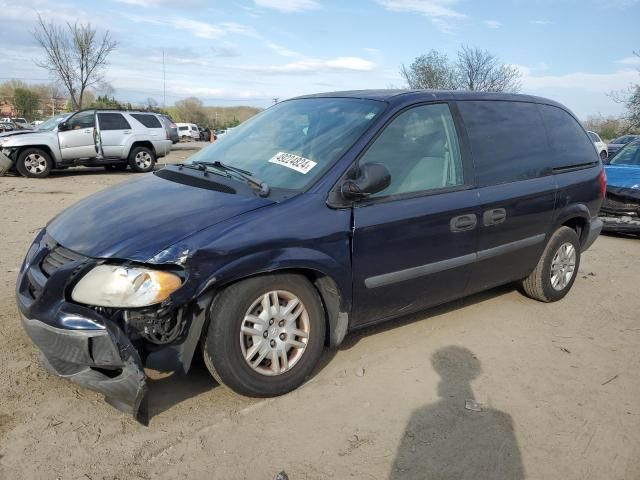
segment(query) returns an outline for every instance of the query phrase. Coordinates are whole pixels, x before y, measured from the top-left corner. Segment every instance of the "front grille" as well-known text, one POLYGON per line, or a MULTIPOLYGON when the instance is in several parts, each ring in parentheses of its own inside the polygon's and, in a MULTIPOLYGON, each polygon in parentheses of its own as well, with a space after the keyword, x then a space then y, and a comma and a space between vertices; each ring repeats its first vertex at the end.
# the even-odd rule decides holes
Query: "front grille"
POLYGON ((28 258, 30 265, 24 273, 21 290, 24 296, 25 301, 29 304, 42 296, 50 277, 59 270, 72 264, 76 265, 87 260, 88 258, 71 251, 55 243, 51 237, 46 236, 38 243, 36 248, 29 251, 28 258))
POLYGON ((48 277, 60 268, 70 263, 83 260, 86 258, 59 245, 51 249, 47 255, 46 255, 41 264, 41 271, 48 277))

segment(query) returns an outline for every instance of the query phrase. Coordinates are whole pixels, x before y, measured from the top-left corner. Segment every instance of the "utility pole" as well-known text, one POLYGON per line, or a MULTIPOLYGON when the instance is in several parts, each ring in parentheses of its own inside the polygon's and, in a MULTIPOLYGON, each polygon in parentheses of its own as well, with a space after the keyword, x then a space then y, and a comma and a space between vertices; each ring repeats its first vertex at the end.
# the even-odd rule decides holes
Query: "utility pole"
POLYGON ((165 58, 165 51, 163 48, 162 52, 162 56, 163 74, 163 110, 165 109, 166 105, 166 79, 165 58))

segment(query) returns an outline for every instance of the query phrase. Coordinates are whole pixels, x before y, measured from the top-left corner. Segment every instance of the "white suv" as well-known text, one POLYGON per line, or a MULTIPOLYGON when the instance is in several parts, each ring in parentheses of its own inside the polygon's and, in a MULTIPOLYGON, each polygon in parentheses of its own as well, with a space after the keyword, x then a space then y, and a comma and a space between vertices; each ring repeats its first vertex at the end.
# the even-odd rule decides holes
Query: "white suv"
POLYGON ((607 160, 608 154, 607 144, 602 141, 598 134, 592 131, 587 131, 588 134, 602 160, 603 161, 607 160))
POLYGON ((103 166, 108 169, 123 170, 130 166, 134 172, 147 172, 153 170, 157 158, 167 155, 171 149, 172 142, 158 115, 153 113, 110 110, 85 110, 70 114, 63 114, 52 118, 30 131, 15 131, 0 135, 0 156, 8 157, 21 175, 28 177, 42 178, 47 176, 53 168, 63 168, 80 165, 89 166, 103 166))
POLYGON ((181 141, 190 140, 190 141, 194 140, 199 141, 200 139, 200 132, 197 125, 188 123, 176 123, 178 129, 178 133, 181 141))

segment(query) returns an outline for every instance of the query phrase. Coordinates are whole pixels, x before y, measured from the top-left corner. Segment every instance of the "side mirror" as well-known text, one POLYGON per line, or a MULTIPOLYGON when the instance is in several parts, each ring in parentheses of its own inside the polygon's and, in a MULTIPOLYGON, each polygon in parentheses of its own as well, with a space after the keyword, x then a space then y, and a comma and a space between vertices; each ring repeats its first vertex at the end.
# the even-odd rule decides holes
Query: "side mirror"
POLYGON ((59 124, 57 128, 59 132, 60 131, 66 131, 70 129, 70 128, 69 124, 65 121, 59 124))
POLYGON ((344 181, 340 189, 343 198, 351 200, 364 198, 372 194, 382 191, 390 185, 391 176, 387 168, 383 165, 379 163, 368 163, 360 166, 357 178, 344 181))

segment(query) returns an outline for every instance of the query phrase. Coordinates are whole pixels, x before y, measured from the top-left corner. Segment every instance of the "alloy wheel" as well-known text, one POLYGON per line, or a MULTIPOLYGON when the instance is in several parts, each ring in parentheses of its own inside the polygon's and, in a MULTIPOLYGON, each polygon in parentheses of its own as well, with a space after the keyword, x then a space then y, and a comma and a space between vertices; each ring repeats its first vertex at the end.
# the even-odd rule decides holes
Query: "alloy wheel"
POLYGON ((288 371, 298 363, 307 348, 310 332, 310 324, 308 312, 301 300, 291 292, 280 290, 268 292, 254 300, 246 312, 241 325, 239 338, 243 357, 252 370, 266 376, 280 375, 288 371))
POLYGON ((563 290, 570 282, 575 273, 575 269, 577 256, 575 246, 567 241, 559 247, 554 256, 551 263, 551 284, 554 289, 558 291, 563 290))
POLYGON ((36 153, 32 153, 25 158, 24 163, 26 170, 30 173, 35 175, 40 174, 46 170, 47 164, 47 160, 41 155, 36 153))

